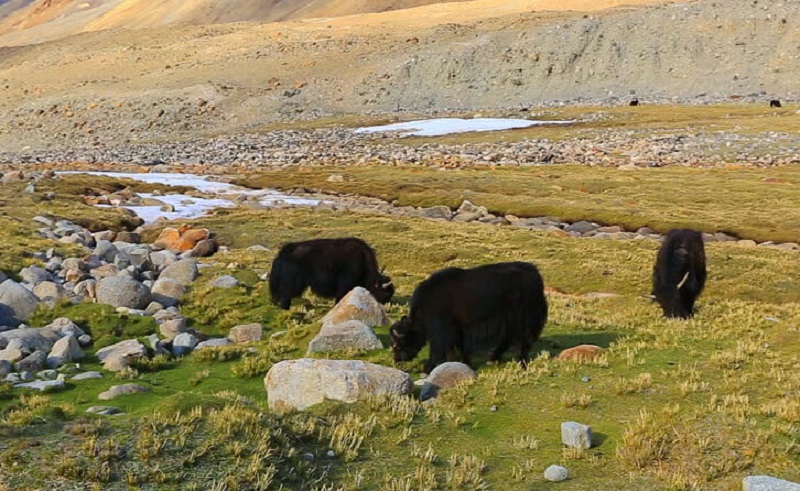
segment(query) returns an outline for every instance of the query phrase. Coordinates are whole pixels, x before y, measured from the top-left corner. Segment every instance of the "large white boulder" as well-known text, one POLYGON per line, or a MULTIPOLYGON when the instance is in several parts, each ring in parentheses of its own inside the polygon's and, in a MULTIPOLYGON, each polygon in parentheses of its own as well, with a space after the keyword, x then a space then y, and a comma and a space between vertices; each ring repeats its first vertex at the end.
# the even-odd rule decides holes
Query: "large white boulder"
POLYGON ((376 395, 391 394, 410 394, 412 383, 410 375, 402 371, 392 368, 357 360, 328 360, 304 358, 299 360, 282 361, 272 366, 264 380, 270 408, 278 411, 303 410, 327 399, 351 403, 376 395))

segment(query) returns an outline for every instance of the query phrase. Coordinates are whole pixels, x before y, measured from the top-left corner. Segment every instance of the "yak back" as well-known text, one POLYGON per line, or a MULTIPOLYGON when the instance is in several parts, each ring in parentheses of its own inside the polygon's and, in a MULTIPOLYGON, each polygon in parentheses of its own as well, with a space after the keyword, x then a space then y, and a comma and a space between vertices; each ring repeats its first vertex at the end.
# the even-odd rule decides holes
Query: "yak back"
MULTIPOLYGON (((280 250, 274 265, 278 267, 278 273, 282 281, 296 282, 311 285, 315 293, 330 297, 335 296, 338 283, 342 282, 357 285, 371 286, 379 281, 378 264, 374 250, 362 239, 350 238, 316 239, 301 242, 287 243, 280 250)), ((271 276, 276 272, 271 272, 271 276)))
POLYGON ((414 329, 425 332, 429 339, 433 336, 464 336, 465 343, 472 346, 485 345, 507 335, 514 339, 529 335, 532 341, 538 339, 547 317, 547 306, 542 278, 535 266, 524 262, 509 262, 484 265, 472 269, 448 268, 436 272, 418 286, 412 296, 409 316, 414 329), (447 332, 435 332, 443 329, 447 332))

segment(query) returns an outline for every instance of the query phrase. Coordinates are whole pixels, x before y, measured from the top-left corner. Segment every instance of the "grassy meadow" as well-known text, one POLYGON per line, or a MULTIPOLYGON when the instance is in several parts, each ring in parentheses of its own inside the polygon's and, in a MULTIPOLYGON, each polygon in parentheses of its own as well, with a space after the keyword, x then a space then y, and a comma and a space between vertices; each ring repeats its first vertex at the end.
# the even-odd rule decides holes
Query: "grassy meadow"
MULTIPOLYGON (((501 490, 560 489, 581 490, 740 489, 741 477, 762 473, 800 482, 800 263, 795 252, 715 242, 707 245, 709 279, 694 320, 664 320, 657 305, 639 295, 649 293, 651 269, 658 243, 648 240, 574 239, 514 228, 327 211, 226 209, 193 222, 214 231, 231 252, 210 257, 180 309, 195 329, 211 336, 224 335, 236 324, 263 322, 266 339, 253 345, 204 350, 178 360, 159 356, 119 375, 105 373, 105 379, 69 382, 65 391, 34 395, 0 385, 0 490, 68 489, 321 490, 501 490), (540 266, 548 291, 550 318, 527 370, 512 362, 479 367, 477 382, 443 393, 433 405, 410 398, 380 398, 353 405, 327 403, 303 413, 276 416, 267 409, 263 377, 274 362, 301 357, 333 302, 308 295, 286 313, 269 304, 266 283, 260 280, 278 247, 288 240, 355 235, 370 242, 397 285, 397 295, 387 311, 392 320, 404 314, 414 286, 436 269, 509 260, 528 260, 540 266), (596 446, 583 452, 561 447, 560 424, 568 420, 591 425, 596 446), (566 362, 553 359, 562 349, 588 342, 608 349, 593 362, 566 362), (130 382, 146 385, 151 392, 101 402, 96 396, 111 386, 130 382), (559 484, 545 482, 541 474, 551 463, 568 466, 571 479, 559 484), (109 417, 88 416, 85 409, 97 405, 117 405, 127 414, 109 417), (242 283, 226 291, 208 284, 222 274, 234 274, 242 283), (257 243, 270 252, 246 250, 257 243), (617 294, 597 299, 594 292, 617 294)), ((683 221, 708 231, 728 231, 759 240, 793 240, 797 218, 789 192, 800 177, 793 169, 741 170, 723 175, 741 194, 717 192, 699 207, 689 199, 720 184, 722 170, 662 169, 632 173, 601 169, 561 167, 518 170, 436 172, 419 169, 343 169, 269 174, 256 183, 276 187, 315 187, 398 199, 403 204, 456 206, 464 197, 503 213, 546 214, 663 229, 683 221), (347 174, 351 182, 326 183, 329 173, 347 174)), ((16 185, 0 187, 2 240, 1 270, 12 276, 32 259, 22 254, 54 246, 33 236, 32 216, 46 214, 123 227, 121 214, 78 204, 86 185, 116 189, 117 183, 82 176, 42 184, 32 196, 16 185), (55 201, 41 199, 47 190, 58 193, 55 201)), ((72 318, 98 341, 80 369, 100 369, 91 355, 98 346, 157 331, 151 320, 122 316, 107 307, 88 304, 39 311, 31 323, 38 327, 61 315, 72 318)), ((394 366, 389 349, 335 354, 394 366)), ((397 367, 418 376, 427 352, 397 367)), ((388 325, 376 330, 388 347, 388 325)))

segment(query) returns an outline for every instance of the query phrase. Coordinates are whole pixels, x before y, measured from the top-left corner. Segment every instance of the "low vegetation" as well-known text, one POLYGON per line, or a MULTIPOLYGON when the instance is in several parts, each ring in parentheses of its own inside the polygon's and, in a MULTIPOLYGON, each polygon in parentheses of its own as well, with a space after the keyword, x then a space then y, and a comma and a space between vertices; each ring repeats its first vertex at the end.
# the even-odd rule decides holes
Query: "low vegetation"
POLYGON ((646 226, 661 232, 678 227, 689 227, 708 232, 727 232, 743 238, 759 241, 800 242, 800 212, 795 205, 796 188, 800 183, 800 169, 793 167, 762 169, 736 167, 705 169, 675 167, 638 169, 629 171, 581 166, 560 165, 523 168, 478 168, 444 171, 436 169, 411 167, 324 167, 277 171, 241 180, 247 186, 289 189, 301 187, 335 193, 351 193, 381 198, 402 205, 424 206, 445 205, 456 209, 464 199, 486 207, 495 214, 510 214, 524 217, 537 216, 555 216, 565 221, 590 220, 609 225, 620 225, 631 231, 646 226), (334 173, 343 177, 333 182, 328 179, 334 173))
MULTIPOLYGON (((263 322, 266 340, 251 345, 204 350, 178 360, 159 359, 137 368, 124 382, 107 373, 104 379, 68 383, 65 391, 34 395, 0 388, 0 481, 6 489, 38 489, 59 483, 81 489, 194 489, 419 490, 548 489, 541 472, 552 463, 570 468, 569 490, 732 489, 747 474, 769 474, 800 481, 800 400, 797 396, 800 341, 800 265, 794 252, 716 243, 708 244, 709 280, 696 317, 688 322, 663 319, 657 306, 639 295, 648 293, 656 242, 566 238, 524 230, 481 225, 297 209, 256 211, 223 210, 196 223, 214 230, 231 251, 211 257, 181 308, 196 330, 212 335, 225 335, 236 323, 263 322), (332 302, 308 295, 286 313, 269 304, 265 282, 260 280, 279 245, 288 240, 353 235, 368 239, 397 285, 398 294, 387 310, 394 320, 404 313, 413 287, 437 268, 524 259, 539 265, 548 287, 551 317, 527 370, 512 362, 480 367, 477 382, 442 393, 433 405, 403 397, 380 398, 353 405, 327 403, 280 419, 268 411, 262 377, 275 361, 300 357, 332 302), (561 448, 560 423, 574 420, 593 426, 596 447, 581 451, 561 448), (588 342, 608 349, 594 361, 560 361, 554 358, 562 349, 588 342), (113 385, 132 381, 148 386, 151 391, 102 403, 96 396, 113 385), (100 404, 120 406, 125 416, 86 416, 86 408, 100 404), (237 275, 241 285, 225 291, 208 285, 221 274, 237 275), (602 298, 583 295, 595 292, 618 294, 602 298), (259 243, 270 251, 246 250, 259 243)), ((143 336, 152 328, 91 304, 38 312, 36 326, 58 315, 70 316, 90 332, 118 336, 143 336)), ((33 212, 24 196, 13 204, 20 240, 36 228, 28 223, 33 212)), ((339 355, 394 366, 388 349, 339 355)), ((426 353, 399 367, 417 376, 426 353)), ((31 241, 15 245, 33 251, 49 247, 49 243, 31 241)), ((100 369, 90 353, 81 370, 100 369)), ((12 274, 19 263, 10 260, 0 267, 12 274)), ((605 176, 605 171, 586 169, 584 177, 605 176)), ((388 327, 376 329, 386 346, 388 327)), ((94 209, 75 205, 74 212, 95 213, 94 209)), ((387 176, 399 176, 407 170, 388 169, 387 176)), ((36 213, 53 212, 48 201, 36 213)), ((718 226, 716 221, 696 219, 705 226, 718 226)), ((745 214, 747 205, 740 200, 736 209, 745 214)), ((476 173, 472 190, 484 180, 476 173)), ((467 176, 467 171, 442 176, 467 176)))

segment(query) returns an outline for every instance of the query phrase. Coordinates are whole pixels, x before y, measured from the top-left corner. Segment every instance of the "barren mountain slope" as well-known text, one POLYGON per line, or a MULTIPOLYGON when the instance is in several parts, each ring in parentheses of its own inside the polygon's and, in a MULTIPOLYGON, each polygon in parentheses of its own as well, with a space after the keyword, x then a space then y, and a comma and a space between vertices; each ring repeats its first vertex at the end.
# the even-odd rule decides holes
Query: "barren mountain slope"
POLYGON ((0 3, 0 45, 16 45, 36 43, 58 39, 76 33, 117 28, 150 28, 171 25, 195 25, 247 21, 269 22, 300 18, 341 16, 361 13, 400 10, 438 2, 444 0, 158 0, 12 0, 7 3, 0 3))
POLYGON ((448 3, 418 8, 413 16, 383 13, 328 20, 313 20, 261 25, 247 24, 89 33, 42 45, 6 49, 0 53, 0 143, 8 149, 60 145, 117 145, 129 141, 173 139, 252 130, 274 121, 348 112, 519 107, 545 100, 637 95, 641 98, 745 95, 755 93, 796 99, 800 49, 800 1, 768 6, 735 0, 712 0, 586 13, 552 12, 516 13, 494 18, 475 14, 489 0, 480 0, 447 12, 448 3))

